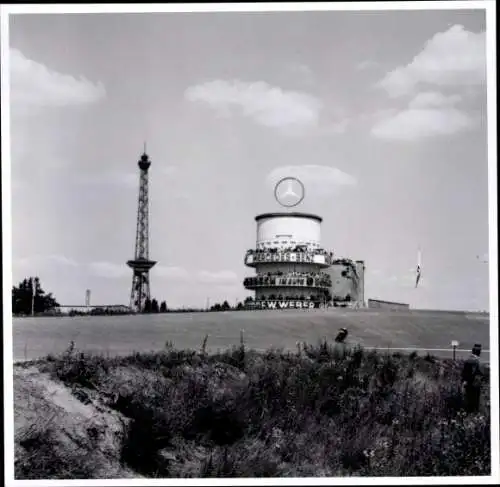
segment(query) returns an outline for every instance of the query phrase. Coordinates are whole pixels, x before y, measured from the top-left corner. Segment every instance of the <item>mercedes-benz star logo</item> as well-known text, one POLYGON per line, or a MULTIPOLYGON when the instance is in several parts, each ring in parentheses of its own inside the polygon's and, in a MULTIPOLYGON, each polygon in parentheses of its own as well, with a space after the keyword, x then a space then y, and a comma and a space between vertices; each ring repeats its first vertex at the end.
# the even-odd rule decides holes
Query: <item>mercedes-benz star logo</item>
POLYGON ((275 198, 280 205, 287 207, 292 207, 296 206, 304 199, 305 193, 304 186, 301 181, 294 177, 285 177, 278 182, 275 187, 275 198))

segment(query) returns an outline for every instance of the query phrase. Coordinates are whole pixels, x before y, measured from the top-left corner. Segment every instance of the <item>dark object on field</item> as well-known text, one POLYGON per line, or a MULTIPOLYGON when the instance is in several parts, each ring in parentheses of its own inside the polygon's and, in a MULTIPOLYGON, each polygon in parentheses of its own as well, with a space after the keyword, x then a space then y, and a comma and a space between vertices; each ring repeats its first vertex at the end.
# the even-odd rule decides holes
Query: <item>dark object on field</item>
POLYGON ((348 332, 346 328, 341 328, 335 339, 335 342, 339 343, 343 343, 346 338, 348 334, 348 332))
POLYGON ((465 404, 465 408, 468 413, 478 412, 480 402, 481 384, 483 374, 479 357, 481 353, 481 344, 475 344, 469 357, 464 363, 461 376, 462 380, 465 404))

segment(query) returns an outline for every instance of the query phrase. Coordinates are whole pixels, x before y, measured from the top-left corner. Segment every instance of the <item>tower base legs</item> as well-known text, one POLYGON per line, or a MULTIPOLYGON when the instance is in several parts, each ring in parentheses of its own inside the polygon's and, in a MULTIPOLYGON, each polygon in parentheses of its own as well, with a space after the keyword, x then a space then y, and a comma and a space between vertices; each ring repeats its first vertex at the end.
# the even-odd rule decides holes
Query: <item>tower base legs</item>
POLYGON ((149 272, 142 272, 134 271, 133 277, 131 294, 130 299, 130 307, 137 312, 145 312, 146 301, 150 299, 150 293, 149 272))

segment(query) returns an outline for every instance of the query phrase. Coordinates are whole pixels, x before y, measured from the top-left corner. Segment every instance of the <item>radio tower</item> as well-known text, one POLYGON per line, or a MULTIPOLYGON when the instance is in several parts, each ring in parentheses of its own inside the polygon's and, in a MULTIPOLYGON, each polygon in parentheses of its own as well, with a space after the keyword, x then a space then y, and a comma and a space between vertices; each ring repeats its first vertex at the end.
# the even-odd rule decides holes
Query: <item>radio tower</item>
POLYGON ((130 307, 137 312, 143 312, 146 300, 150 298, 150 292, 149 271, 157 262, 149 259, 149 225, 148 172, 151 162, 146 152, 146 148, 144 144, 144 151, 138 163, 140 170, 140 179, 138 203, 137 218, 135 249, 135 256, 133 260, 129 260, 127 264, 133 271, 132 287, 130 298, 130 307))

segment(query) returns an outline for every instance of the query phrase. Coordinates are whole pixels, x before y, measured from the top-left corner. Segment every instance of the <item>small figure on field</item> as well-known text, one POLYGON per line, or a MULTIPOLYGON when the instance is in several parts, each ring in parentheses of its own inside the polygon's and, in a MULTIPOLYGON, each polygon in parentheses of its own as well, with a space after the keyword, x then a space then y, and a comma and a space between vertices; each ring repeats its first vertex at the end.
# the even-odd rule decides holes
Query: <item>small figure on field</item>
POLYGON ((340 343, 344 343, 345 340, 348 334, 348 332, 346 328, 341 328, 335 339, 335 342, 340 343))
POLYGON ((462 379, 466 411, 470 413, 477 412, 479 408, 481 389, 481 383, 483 374, 479 357, 481 353, 481 344, 475 344, 469 357, 464 364, 461 377, 462 379))

